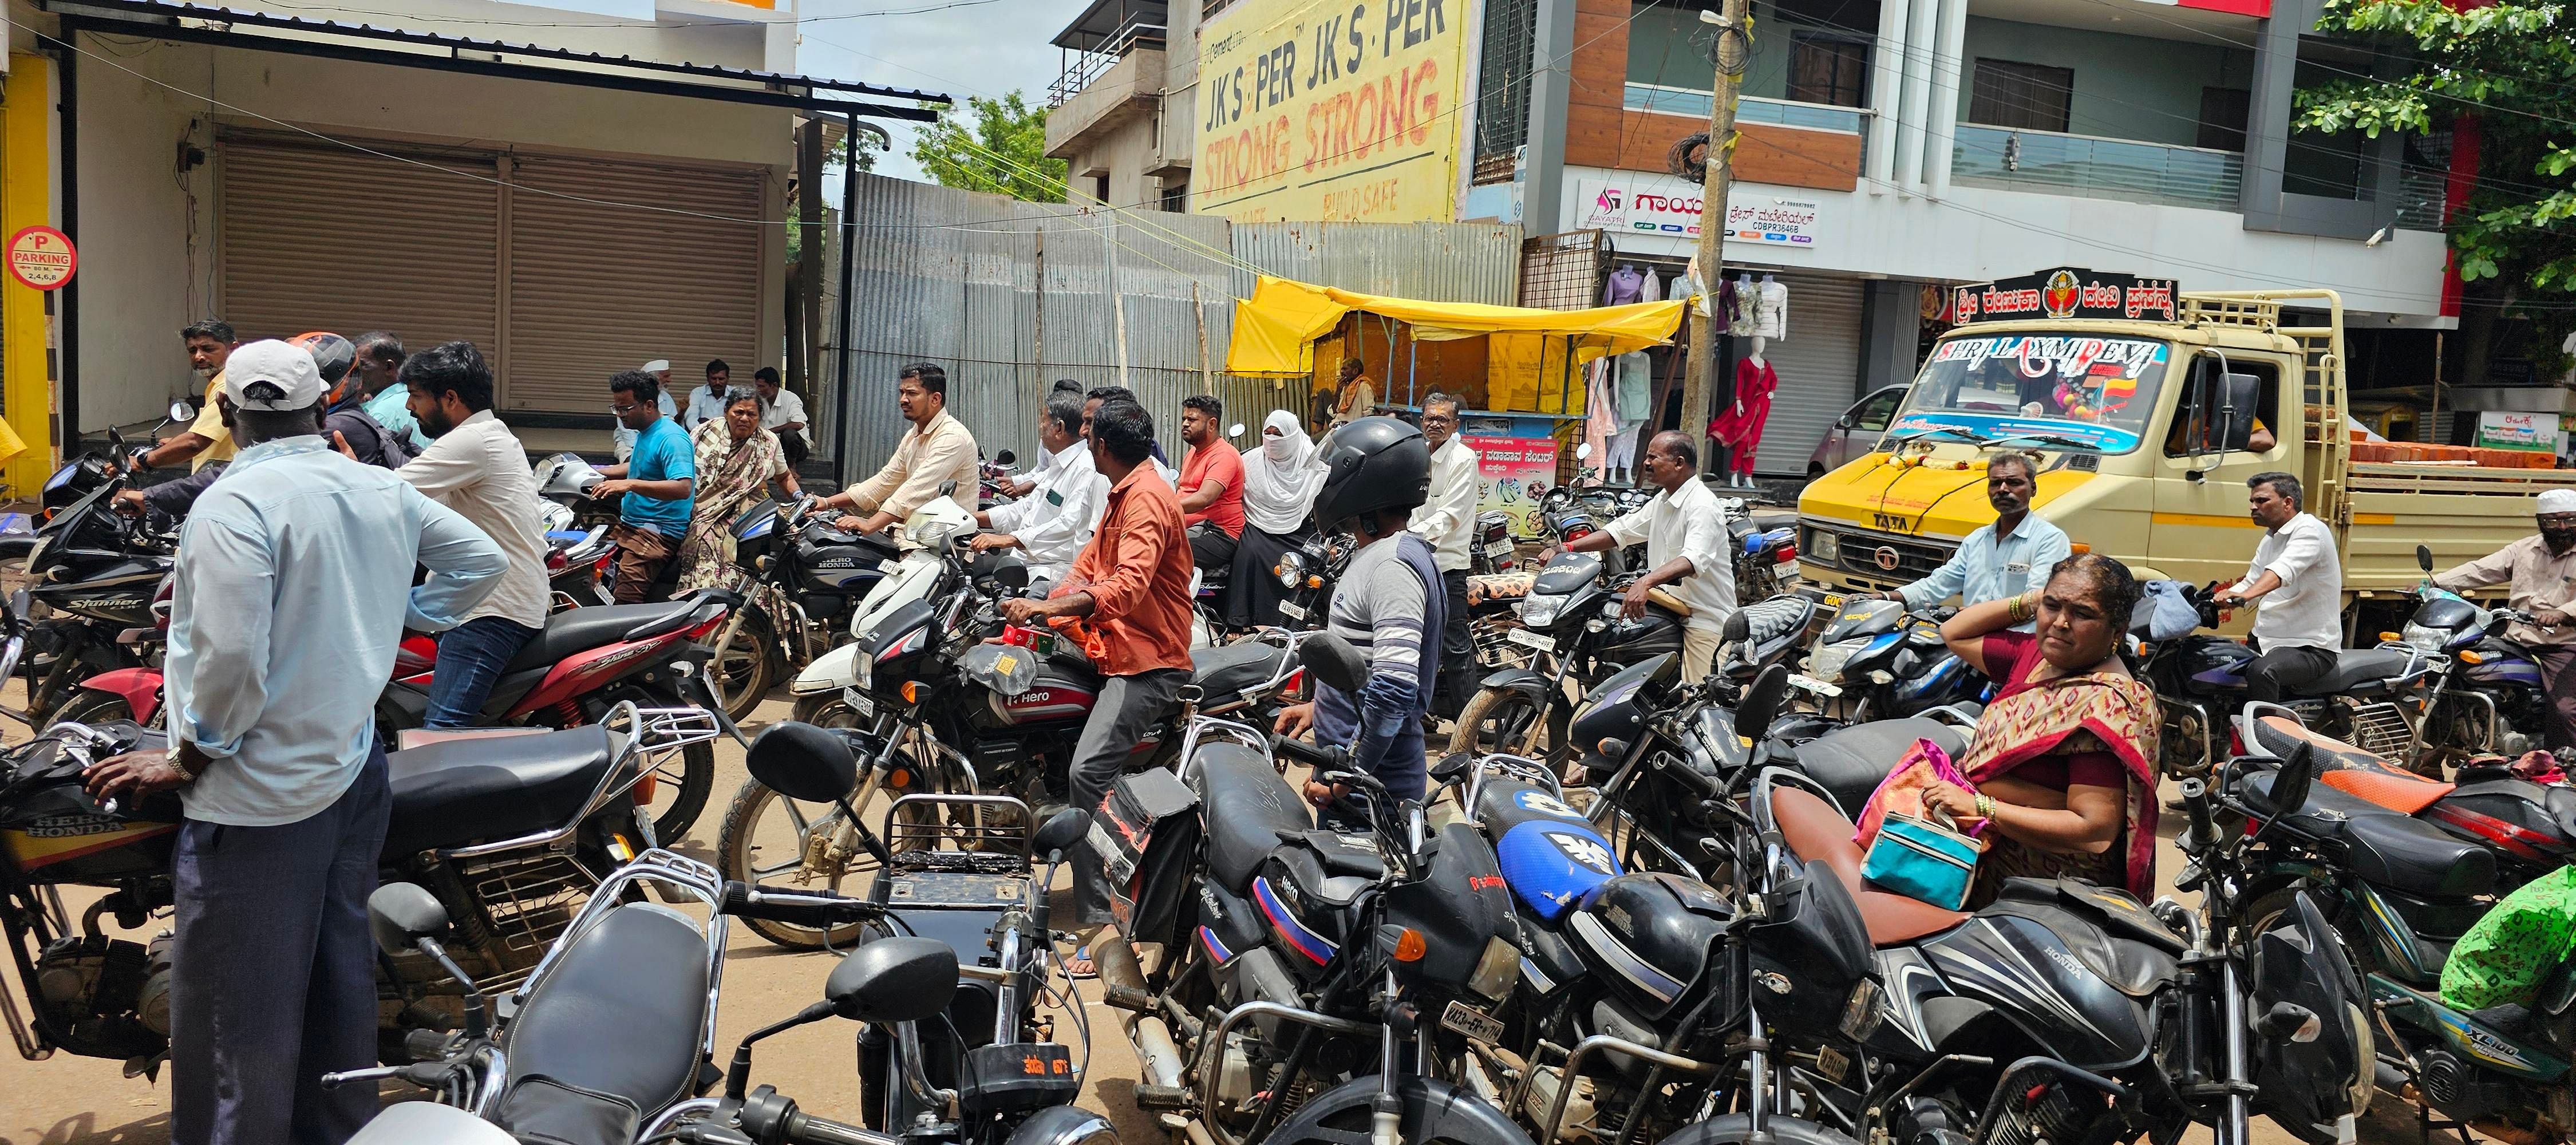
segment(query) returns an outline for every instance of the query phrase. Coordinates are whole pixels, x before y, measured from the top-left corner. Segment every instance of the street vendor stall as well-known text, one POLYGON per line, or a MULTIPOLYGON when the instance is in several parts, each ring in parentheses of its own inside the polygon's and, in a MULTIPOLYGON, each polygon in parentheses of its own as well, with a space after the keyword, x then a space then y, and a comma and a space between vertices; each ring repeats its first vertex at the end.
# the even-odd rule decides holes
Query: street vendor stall
POLYGON ((1318 381, 1333 377, 1341 357, 1375 358, 1379 409, 1418 410, 1420 400, 1436 389, 1457 394, 1472 408, 1462 410, 1460 435, 1480 457, 1479 511, 1505 510, 1522 532, 1536 530, 1536 499, 1523 495, 1531 480, 1554 484, 1580 435, 1585 408, 1584 363, 1668 342, 1680 326, 1685 299, 1575 310, 1559 310, 1426 301, 1364 294, 1264 276, 1252 297, 1237 304, 1225 370, 1234 375, 1318 381), (1482 356, 1438 354, 1437 347, 1470 339, 1482 342, 1482 356), (1465 375, 1457 368, 1481 357, 1480 367, 1465 375), (1435 358, 1434 369, 1423 369, 1425 356, 1435 358))

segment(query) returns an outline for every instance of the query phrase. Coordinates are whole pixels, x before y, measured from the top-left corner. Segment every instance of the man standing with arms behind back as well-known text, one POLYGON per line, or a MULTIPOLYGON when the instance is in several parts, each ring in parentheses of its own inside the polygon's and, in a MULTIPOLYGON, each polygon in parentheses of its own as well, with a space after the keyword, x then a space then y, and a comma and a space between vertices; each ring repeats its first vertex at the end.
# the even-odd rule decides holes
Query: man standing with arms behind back
POLYGON ((1698 682, 1711 668, 1727 618, 1737 609, 1732 558, 1722 511, 1713 493, 1699 480, 1696 447, 1679 431, 1661 431, 1649 442, 1640 475, 1662 491, 1641 508, 1610 523, 1608 527, 1564 545, 1565 552, 1600 551, 1645 542, 1649 569, 1623 596, 1622 616, 1631 620, 1644 615, 1653 588, 1665 585, 1691 612, 1683 622, 1682 675, 1686 682, 1698 682))
POLYGON ((1413 511, 1407 528, 1432 546, 1447 605, 1443 630, 1438 637, 1440 657, 1436 690, 1447 694, 1432 710, 1442 716, 1455 717, 1478 688, 1475 655, 1468 617, 1467 583, 1478 492, 1478 458, 1458 437, 1460 402, 1453 396, 1436 392, 1425 398, 1421 418, 1422 435, 1430 449, 1430 482, 1427 501, 1413 511))
POLYGON ((2576 623, 2571 623, 2571 613, 2576 613, 2576 490, 2562 488, 2543 491, 2536 502, 2538 534, 2515 541, 2492 555, 2457 566, 2431 578, 2437 588, 2460 593, 2508 582, 2508 606, 2533 614, 2533 623, 2514 622, 2507 636, 2530 653, 2540 670, 2550 704, 2543 745, 2552 750, 2576 747, 2576 623))
POLYGON ((2332 672, 2341 642, 2341 575, 2337 541, 2329 525, 2303 510, 2303 489, 2295 475, 2269 470, 2249 477, 2249 516, 2266 531, 2242 581, 2220 592, 2216 602, 2222 609, 2258 605, 2249 643, 2259 654, 2244 670, 2248 701, 2278 703, 2281 697, 2332 672))
POLYGON ((463 517, 419 494, 392 472, 347 460, 315 432, 323 384, 310 354, 281 342, 258 341, 234 354, 223 393, 245 449, 188 516, 178 550, 165 679, 172 749, 116 756, 88 770, 92 796, 130 801, 176 788, 187 813, 172 856, 175 921, 171 979, 172 1140, 188 1145, 330 1145, 347 1140, 378 1106, 373 1086, 321 1087, 321 1074, 370 1067, 377 1062, 375 960, 366 914, 389 817, 387 762, 373 735, 373 707, 404 629, 446 630, 492 590, 507 566, 501 549, 463 517), (408 589, 416 563, 431 570, 423 584, 408 589))
POLYGON ((691 493, 694 487, 694 447, 687 434, 658 409, 659 388, 650 374, 630 370, 610 378, 611 410, 623 428, 636 434, 631 462, 603 467, 599 471, 610 479, 592 489, 594 499, 621 498, 619 523, 611 528, 611 538, 620 550, 614 596, 616 604, 642 603, 686 536, 692 513, 691 493))
POLYGON ((538 491, 522 445, 493 412, 494 378, 474 344, 457 340, 432 347, 406 361, 401 375, 416 423, 433 437, 430 447, 396 472, 421 492, 462 515, 486 533, 504 551, 509 565, 495 592, 440 638, 423 727, 434 729, 473 727, 503 668, 543 626, 550 600, 546 566, 547 546, 532 511, 538 491))

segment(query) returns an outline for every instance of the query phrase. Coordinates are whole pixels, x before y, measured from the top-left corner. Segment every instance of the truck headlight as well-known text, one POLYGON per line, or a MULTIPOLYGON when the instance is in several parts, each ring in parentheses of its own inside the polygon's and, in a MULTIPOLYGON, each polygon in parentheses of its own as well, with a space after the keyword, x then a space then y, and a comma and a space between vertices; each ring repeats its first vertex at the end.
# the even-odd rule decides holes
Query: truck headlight
POLYGON ((1839 559, 1839 539, 1835 534, 1821 530, 1813 530, 1805 548, 1816 562, 1828 565, 1838 564, 1839 559))

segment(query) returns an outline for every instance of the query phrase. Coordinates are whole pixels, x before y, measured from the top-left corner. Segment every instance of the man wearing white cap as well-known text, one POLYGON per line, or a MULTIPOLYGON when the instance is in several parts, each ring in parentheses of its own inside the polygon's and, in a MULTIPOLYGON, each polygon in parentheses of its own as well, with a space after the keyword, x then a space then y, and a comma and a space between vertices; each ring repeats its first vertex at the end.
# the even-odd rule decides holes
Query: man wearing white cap
POLYGON ((2540 493, 2536 507, 2538 535, 2515 541, 2489 556, 2457 566, 2433 577, 2434 586, 2458 593, 2508 582, 2508 603, 2512 608, 2532 613, 2535 624, 2513 623, 2507 635, 2530 651, 2540 669, 2551 706, 2543 740, 2549 749, 2576 747, 2576 624, 2570 624, 2570 612, 2576 612, 2576 490, 2561 488, 2540 493))
POLYGON ((199 1145, 346 1140, 377 1107, 373 1086, 319 1087, 318 1075, 376 1064, 376 965, 365 915, 390 814, 387 762, 373 735, 373 707, 404 630, 449 630, 497 586, 508 565, 503 550, 463 516, 429 499, 392 471, 347 459, 316 433, 324 386, 314 358, 302 348, 271 339, 233 352, 218 396, 242 451, 187 517, 178 552, 165 674, 170 748, 115 756, 88 769, 92 796, 128 801, 176 789, 185 812, 172 857, 175 927, 170 996, 173 1140, 199 1145), (416 563, 430 575, 412 588, 416 563))
MULTIPOLYGON (((656 359, 642 364, 641 371, 655 376, 659 389, 658 406, 663 418, 676 418, 677 409, 671 396, 670 376, 671 364, 668 359, 656 359)), ((621 424, 614 429, 612 437, 613 454, 616 462, 622 464, 630 462, 638 431, 621 424)))

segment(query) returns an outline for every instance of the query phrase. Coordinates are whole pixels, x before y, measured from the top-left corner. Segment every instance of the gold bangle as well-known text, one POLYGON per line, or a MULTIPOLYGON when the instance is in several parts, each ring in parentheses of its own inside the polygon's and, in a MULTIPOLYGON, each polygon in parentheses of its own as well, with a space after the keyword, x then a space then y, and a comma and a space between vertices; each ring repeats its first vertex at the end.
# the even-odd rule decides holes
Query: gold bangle
POLYGON ((1978 818, 1992 819, 1995 808, 1995 801, 1992 796, 1981 793, 1975 797, 1973 807, 1978 818))

